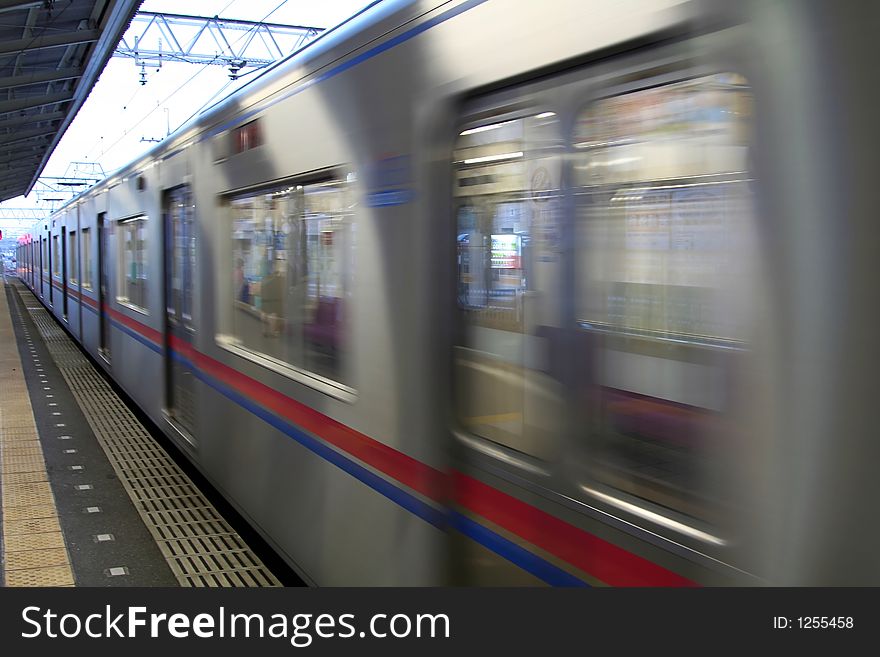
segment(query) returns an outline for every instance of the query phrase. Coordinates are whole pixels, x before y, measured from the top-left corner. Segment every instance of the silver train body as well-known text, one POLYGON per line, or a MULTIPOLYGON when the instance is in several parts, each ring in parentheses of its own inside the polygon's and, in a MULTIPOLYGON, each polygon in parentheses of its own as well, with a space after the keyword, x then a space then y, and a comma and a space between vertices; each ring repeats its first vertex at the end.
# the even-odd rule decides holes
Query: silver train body
POLYGON ((586 585, 880 584, 876 418, 878 224, 868 176, 875 119, 868 71, 877 7, 853 11, 813 2, 695 3, 664 0, 518 2, 497 0, 383 1, 364 11, 203 114, 146 155, 62 207, 18 247, 19 274, 74 337, 306 581, 319 585, 539 584, 586 585))

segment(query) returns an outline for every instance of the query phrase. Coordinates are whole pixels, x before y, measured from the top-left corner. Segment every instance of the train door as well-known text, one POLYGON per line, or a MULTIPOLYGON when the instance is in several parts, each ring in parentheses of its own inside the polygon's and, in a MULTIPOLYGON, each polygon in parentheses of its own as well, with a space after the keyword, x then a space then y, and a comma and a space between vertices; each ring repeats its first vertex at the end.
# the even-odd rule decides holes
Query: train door
POLYGON ((192 347, 196 332, 193 320, 193 281, 195 258, 195 237, 191 194, 188 184, 164 192, 163 206, 165 245, 165 283, 166 315, 165 321, 166 353, 170 355, 166 362, 166 404, 168 419, 189 443, 195 446, 195 378, 191 368, 192 347))
POLYGON ((47 237, 48 272, 48 288, 49 304, 54 306, 54 291, 53 293, 54 286, 53 282, 54 274, 52 239, 54 237, 57 242, 57 236, 53 236, 50 231, 47 237))
POLYGON ((108 310, 109 298, 109 280, 107 270, 108 238, 108 228, 106 220, 106 213, 99 213, 98 218, 98 255, 99 277, 99 292, 100 332, 99 352, 103 358, 109 362, 111 357, 110 348, 110 322, 108 310))
MULTIPOLYGON (((696 580, 708 575, 692 565, 704 559, 739 559, 734 537, 748 500, 743 414, 749 378, 747 337, 752 334, 757 264, 748 159, 751 105, 747 82, 736 74, 696 74, 683 63, 681 73, 657 79, 649 69, 599 95, 577 72, 560 82, 556 97, 550 80, 474 102, 456 139, 453 160, 459 315, 455 333, 453 383, 462 485, 488 485, 528 501, 530 514, 566 515, 579 529, 585 547, 596 534, 659 565, 658 574, 668 571, 696 580), (606 516, 567 515, 572 500, 606 516), (571 134, 548 106, 576 119, 571 134), (685 561, 673 556, 682 544, 693 552, 685 561), (605 518, 628 528, 618 533, 611 532, 605 518), (701 110, 681 113, 681 102, 701 110)), ((522 567, 518 572, 500 560, 487 569, 479 551, 461 559, 472 574, 495 582, 527 583, 526 573, 542 581, 568 583, 568 573, 522 567)), ((598 561, 581 565, 577 577, 613 582, 595 574, 607 566, 598 561)), ((508 518, 489 514, 486 519, 504 525, 508 518)), ((741 576, 731 568, 718 581, 741 576)))
MULTIPOLYGON (((82 256, 80 252, 81 246, 77 242, 76 237, 72 237, 72 251, 74 260, 73 275, 76 279, 78 286, 77 304, 78 330, 77 335, 81 341, 83 338, 83 307, 82 292, 87 286, 87 282, 88 272, 83 270, 82 261, 82 256)), ((89 233, 83 231, 79 224, 79 217, 80 209, 78 205, 77 210, 77 224, 80 243, 89 237, 89 233)))
POLYGON ((66 227, 62 227, 61 234, 61 251, 62 255, 61 260, 62 303, 62 317, 66 320, 68 316, 68 282, 67 259, 67 236, 66 227))

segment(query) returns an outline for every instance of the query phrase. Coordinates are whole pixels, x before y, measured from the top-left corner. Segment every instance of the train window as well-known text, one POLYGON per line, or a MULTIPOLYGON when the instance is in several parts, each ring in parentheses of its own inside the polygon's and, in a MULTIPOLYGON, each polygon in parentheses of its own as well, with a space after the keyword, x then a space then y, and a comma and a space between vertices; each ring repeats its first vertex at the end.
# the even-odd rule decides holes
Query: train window
POLYGON ((147 217, 142 215, 119 221, 119 273, 118 288, 119 294, 116 300, 142 312, 147 312, 147 224, 147 217))
POLYGON ((81 232, 82 262, 82 276, 81 285, 83 289, 92 289, 91 275, 92 259, 91 254, 90 229, 84 227, 81 232))
POLYGON ((78 285, 78 270, 76 240, 76 233, 75 231, 68 234, 68 280, 71 285, 78 285))
POLYGON ((257 119, 237 128, 232 131, 232 154, 238 154, 250 150, 259 146, 263 143, 260 120, 257 119))
POLYGON ((232 273, 231 312, 226 323, 226 335, 218 336, 221 343, 256 354, 284 367, 289 366, 347 386, 351 378, 345 365, 353 258, 352 200, 347 182, 338 179, 313 184, 289 185, 233 198, 229 201, 231 218, 231 267, 224 271, 232 273))
POLYGON ((60 250, 59 235, 57 234, 52 236, 52 273, 54 277, 60 278, 61 274, 61 255, 60 250))
POLYGON ((561 433, 563 390, 557 375, 559 362, 548 347, 561 324, 560 282, 559 195, 562 144, 556 115, 550 111, 521 118, 493 120, 460 132, 454 151, 457 236, 458 299, 461 319, 455 354, 455 380, 457 413, 460 425, 471 433, 537 458, 549 459, 555 447, 553 438, 561 433))
POLYGON ((196 268, 196 237, 194 229, 194 206, 189 185, 182 185, 165 193, 164 205, 172 241, 170 248, 168 267, 168 291, 167 310, 170 319, 175 326, 179 324, 184 328, 195 331, 192 306, 194 279, 196 268))
POLYGON ((589 446, 589 477, 597 484, 710 523, 716 522, 730 502, 724 479, 732 470, 734 447, 733 427, 736 374, 750 330, 749 294, 755 265, 748 157, 751 97, 744 80, 735 75, 712 75, 597 100, 579 116, 574 138, 577 222, 575 307, 587 380, 580 405, 591 413, 582 437, 589 446))

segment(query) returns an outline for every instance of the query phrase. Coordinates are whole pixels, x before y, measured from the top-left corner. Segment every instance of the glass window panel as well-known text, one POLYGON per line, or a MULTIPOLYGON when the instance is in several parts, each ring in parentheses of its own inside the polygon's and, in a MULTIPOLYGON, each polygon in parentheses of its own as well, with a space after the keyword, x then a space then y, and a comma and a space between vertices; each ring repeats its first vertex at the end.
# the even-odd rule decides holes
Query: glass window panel
POLYGON ((54 277, 60 277, 61 273, 61 258, 59 236, 53 234, 52 272, 54 277))
POLYGON ((232 228, 233 311, 226 340, 238 347, 343 384, 351 383, 345 357, 348 339, 351 283, 354 251, 353 207, 348 184, 340 180, 313 184, 287 186, 235 198, 230 201, 232 228))
POLYGON ((558 121, 552 111, 522 118, 486 123, 461 132, 454 151, 458 284, 458 303, 461 314, 461 330, 457 341, 455 367, 458 415, 462 427, 474 434, 538 458, 549 459, 555 447, 554 439, 560 432, 562 391, 549 345, 561 324, 561 253, 559 233, 559 187, 561 163, 558 121))
POLYGON ((119 221, 119 259, 120 263, 119 274, 119 293, 118 300, 143 312, 147 312, 147 237, 146 232, 147 220, 145 216, 119 221))
POLYGON ((88 228, 82 230, 82 237, 81 241, 82 253, 82 269, 81 273, 82 277, 81 286, 86 289, 92 289, 91 276, 91 254, 90 231, 88 228))
POLYGON ((77 257, 76 236, 76 232, 71 232, 68 236, 68 275, 69 283, 74 285, 78 284, 78 268, 77 257))
POLYGON ((171 260, 170 298, 168 302, 167 312, 178 321, 188 328, 194 330, 192 319, 192 305, 195 264, 195 246, 194 213, 189 186, 185 185, 168 192, 166 204, 170 219, 173 236, 171 260))
POLYGON ((754 267, 754 228, 748 160, 751 96, 742 77, 727 74, 700 78, 601 99, 580 115, 575 133, 578 228, 576 307, 591 375, 591 406, 596 422, 590 442, 590 472, 594 480, 679 513, 709 521, 716 520, 729 502, 722 475, 730 473, 735 377, 753 319, 749 303, 754 267))

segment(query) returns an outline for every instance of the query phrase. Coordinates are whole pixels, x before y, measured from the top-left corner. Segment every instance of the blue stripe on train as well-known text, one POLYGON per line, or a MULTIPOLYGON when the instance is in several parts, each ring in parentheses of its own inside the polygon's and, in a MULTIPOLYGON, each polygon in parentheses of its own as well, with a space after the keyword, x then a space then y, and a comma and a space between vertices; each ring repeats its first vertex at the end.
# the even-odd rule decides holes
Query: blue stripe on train
POLYGON ((451 526, 463 534, 552 586, 573 587, 589 587, 587 583, 477 522, 460 513, 452 511, 450 515, 451 526))
POLYGON ((402 507, 438 528, 445 529, 446 521, 443 512, 404 490, 333 449, 323 441, 319 440, 206 374, 178 352, 172 350, 172 357, 186 366, 203 382, 319 456, 333 464, 402 507))
MULTIPOLYGON (((526 549, 475 521, 455 511, 445 512, 436 508, 345 456, 331 447, 205 373, 188 359, 178 352, 171 350, 171 356, 192 371, 199 380, 319 456, 347 473, 400 506, 439 529, 451 527, 543 581, 552 586, 585 587, 587 583, 526 549)), ((111 319, 113 325, 161 355, 162 348, 119 322, 111 319)))
POLYGON ((154 343, 145 337, 116 320, 111 318, 111 323, 122 331, 148 347, 155 352, 162 355, 164 351, 162 347, 154 343))
POLYGON ((545 582, 553 586, 582 587, 588 584, 542 558, 474 521, 454 511, 445 513, 341 454, 322 441, 312 436, 208 375, 181 354, 172 350, 172 357, 192 371, 201 381, 313 452, 354 477, 400 506, 440 529, 452 527, 545 582))

